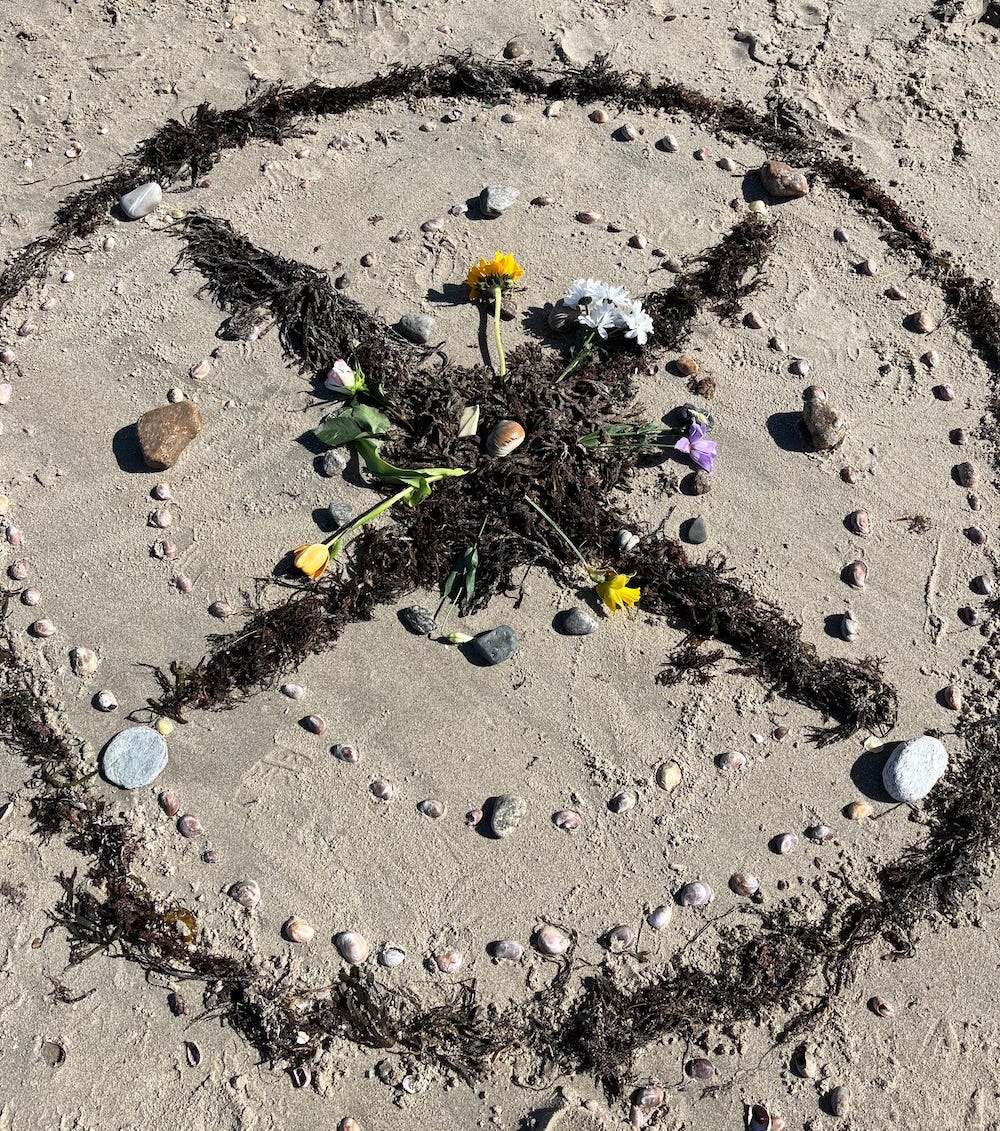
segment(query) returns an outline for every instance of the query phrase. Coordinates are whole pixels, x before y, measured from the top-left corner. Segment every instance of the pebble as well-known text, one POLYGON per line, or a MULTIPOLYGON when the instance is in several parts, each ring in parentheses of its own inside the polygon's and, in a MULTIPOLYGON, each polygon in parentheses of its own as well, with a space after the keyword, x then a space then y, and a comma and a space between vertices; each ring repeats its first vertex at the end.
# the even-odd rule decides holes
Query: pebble
POLYGON ((961 486, 968 489, 974 489, 978 486, 980 478, 979 468, 971 462, 967 461, 957 465, 955 469, 956 476, 961 486))
POLYGON ((544 924, 536 930, 533 939, 534 946, 540 953, 552 956, 561 956, 569 950, 572 944, 571 938, 565 931, 551 924, 544 924))
POLYGON ((149 785, 162 773, 168 762, 167 742, 153 728, 142 726, 136 726, 121 732, 112 739, 102 754, 102 769, 104 776, 114 784, 126 789, 132 789, 149 785))
POLYGON ((7 346, 0 350, 0 363, 7 365, 11 364, 15 361, 16 355, 14 350, 11 347, 7 346))
POLYGON ((478 656, 488 664, 495 665, 505 662, 513 656, 517 647, 517 637, 513 629, 505 625, 500 626, 477 635, 472 642, 478 656))
POLYGON ((759 173, 762 185, 770 195, 781 198, 797 198, 809 195, 809 184, 804 174, 782 161, 769 160, 764 162, 760 168, 759 173))
POLYGON ((943 705, 948 709, 956 711, 960 711, 962 707, 962 694, 960 689, 954 684, 949 684, 941 691, 941 700, 943 705))
POLYGON ((556 100, 546 106, 544 110, 545 117, 556 118, 560 116, 565 103, 561 100, 556 100))
POLYGON ((553 815, 552 820, 556 827, 563 831, 574 832, 582 826, 583 822, 583 818, 579 812, 572 810, 561 810, 553 815))
POLYGON ((519 825, 527 810, 527 802, 521 797, 517 795, 501 795, 495 802, 490 817, 490 829, 495 836, 502 839, 508 838, 519 825))
POLYGON ((178 387, 171 387, 167 393, 167 399, 169 403, 174 404, 185 400, 185 395, 184 390, 178 387))
POLYGON ((360 260, 360 265, 367 268, 375 266, 380 262, 380 257, 377 253, 369 252, 363 255, 360 260))
POLYGON ((846 435, 846 423, 835 408, 828 400, 825 393, 815 386, 811 386, 803 392, 803 421, 810 437, 813 449, 818 451, 835 449, 843 443, 846 435))
POLYGON ((858 265, 858 271, 863 274, 869 276, 876 276, 880 270, 878 262, 870 258, 861 261, 858 265))
POLYGON ((419 605, 412 605, 401 610, 400 616, 406 628, 415 635, 426 636, 436 630, 436 620, 430 611, 419 605))
POLYGON ((335 502, 329 505, 327 509, 332 523, 338 528, 347 524, 353 516, 354 512, 354 508, 350 504, 335 502))
POLYGON ((849 239, 849 234, 848 230, 842 227, 837 227, 834 231, 834 237, 837 242, 847 243, 849 239))
POLYGON ((780 835, 776 840, 774 844, 774 851, 778 854, 782 855, 787 854, 793 850, 797 845, 798 839, 794 834, 786 833, 780 835))
POLYGON ((667 905, 660 905, 650 911, 646 918, 647 922, 652 929, 658 931, 663 929, 668 926, 672 918, 672 908, 667 905))
POLYGON ((176 403, 157 407, 143 414, 137 424, 138 440, 146 466, 151 470, 164 470, 172 467, 186 447, 202 428, 202 421, 198 409, 191 401, 183 400, 176 403))
POLYGON ((706 522, 703 516, 697 515, 691 522, 685 535, 685 540, 691 544, 696 545, 704 543, 708 538, 708 531, 706 522))
POLYGON ((795 375, 804 377, 808 376, 810 369, 808 361, 801 359, 794 359, 789 367, 789 372, 795 375))
POLYGON ((594 632, 598 626, 597 620, 583 609, 577 606, 564 611, 560 616, 560 630, 567 635, 582 636, 594 632))
POLYGON ((912 315, 911 320, 911 326, 914 331, 918 333, 930 333, 937 329, 937 322, 929 312, 925 310, 921 310, 912 315))
POLYGON ((522 115, 515 111, 506 111, 501 117, 501 121, 506 124, 515 124, 522 120, 522 115))
POLYGON ((635 808, 638 798, 634 792, 625 790, 615 793, 610 799, 608 803, 608 808, 613 812, 619 814, 628 812, 635 808))
POLYGON ((225 619, 233 615, 234 611, 231 605, 226 600, 218 600, 211 603, 208 608, 209 614, 218 619, 225 619))
POLYGON ((173 579, 173 583, 179 592, 186 595, 192 592, 194 585, 192 579, 184 575, 178 575, 173 579))
POLYGON ((169 501, 172 497, 172 491, 169 484, 165 483, 159 483, 154 486, 151 492, 152 497, 159 501, 169 501))
POLYGON ((764 328, 765 323, 761 316, 755 311, 750 311, 745 316, 743 320, 744 325, 749 328, 755 330, 764 328))
POLYGON ((933 390, 935 397, 940 400, 946 402, 950 402, 955 400, 956 394, 954 387, 947 384, 935 386, 933 390))
POLYGON ((99 664, 99 659, 97 655, 92 649, 85 647, 76 647, 70 651, 71 668, 76 677, 85 678, 95 673, 99 664))
MULTIPOLYGON (((32 586, 25 589, 21 595, 21 600, 24 605, 32 607, 38 604, 41 600, 41 591, 36 587, 32 586)), ((50 620, 36 621, 31 630, 36 636, 45 637, 53 635, 55 630, 50 620)))
POLYGON ((342 473, 346 468, 348 463, 347 459, 341 451, 337 449, 332 449, 323 455, 320 464, 320 471, 323 476, 328 477, 333 477, 342 473))
POLYGON ((661 149, 667 152, 678 152, 680 147, 679 142, 675 135, 667 134, 658 144, 661 149))
POLYGON ((748 206, 749 211, 758 214, 763 214, 767 212, 767 204, 762 200, 757 199, 750 202, 748 206))
POLYGON ((201 361, 192 366, 189 370, 188 376, 194 380, 203 380, 211 371, 211 361, 208 359, 202 359, 201 361))
POLYGON ((332 747, 331 752, 337 759, 351 765, 357 764, 360 759, 360 755, 356 747, 350 744, 338 743, 332 747))
POLYGON ((940 355, 937 350, 933 350, 926 351, 921 357, 921 359, 928 368, 936 368, 940 363, 940 355))
POLYGON ((886 790, 895 801, 910 802, 922 800, 948 769, 948 751, 938 739, 924 735, 899 743, 893 750, 883 770, 882 779, 886 790))
POLYGON ((640 234, 633 234, 628 241, 629 246, 640 250, 644 249, 648 246, 648 242, 646 238, 640 234))
POLYGON ((9 404, 13 395, 13 386, 8 382, 0 382, 0 406, 4 406, 9 404))
POLYGON ((446 804, 442 801, 435 799, 426 799, 417 803, 416 807, 419 812, 430 819, 436 820, 442 818, 445 814, 447 810, 446 804))
POLYGON ((829 1106, 834 1115, 838 1117, 843 1117, 849 1113, 851 1104, 851 1094, 849 1089, 845 1086, 837 1086, 831 1090, 828 1096, 829 1106))
POLYGON ((433 234, 439 233, 444 230, 445 222, 443 217, 435 217, 424 222, 420 225, 422 232, 433 234))
POLYGON ((308 715, 303 720, 303 725, 305 729, 314 734, 320 735, 324 733, 326 729, 326 723, 323 718, 317 715, 308 715))
POLYGON ((857 638, 860 628, 858 619, 852 609, 846 610, 841 619, 840 632, 842 639, 848 642, 852 642, 857 638))
POLYGON ((261 893, 258 884, 252 880, 239 880, 229 888, 228 895, 248 911, 253 909, 260 903, 261 893))
POLYGON ((417 311, 404 313, 398 323, 399 330, 405 337, 418 344, 425 344, 429 342, 435 331, 437 323, 435 318, 429 314, 417 311))
MULTIPOLYGON (((46 618, 43 618, 33 623, 31 627, 31 631, 36 637, 45 639, 55 635, 57 630, 52 621, 46 618)), ((40 592, 35 589, 28 589, 24 593, 38 593, 38 598, 30 602, 25 601, 26 604, 36 604, 40 597, 40 592)))
POLYGON ((282 932, 289 941, 302 944, 307 944, 312 941, 315 936, 315 929, 305 920, 293 916, 283 923, 282 932))
POLYGON ((663 790, 670 792, 679 786, 682 780, 682 769, 678 762, 674 761, 662 763, 658 768, 655 776, 656 784, 663 790))
POLYGON ((684 353, 674 360, 673 367, 680 376, 687 377, 691 377, 697 375, 700 370, 700 365, 694 358, 684 353))
POLYGON ((993 581, 990 577, 983 575, 979 575, 974 578, 970 584, 973 591, 981 595, 987 595, 991 593, 993 589, 993 581))
POLYGON ((534 206, 543 207, 554 204, 554 197, 548 194, 541 194, 531 199, 530 203, 534 206))
POLYGON ((710 1061, 705 1058, 696 1058, 687 1062, 685 1069, 686 1074, 692 1078, 704 1081, 711 1079, 715 1074, 716 1070, 710 1061))
POLYGON ((601 213, 589 210, 585 210, 576 213, 576 220, 582 224, 591 225, 598 222, 602 219, 601 213))
POLYGON ((482 212, 488 218, 497 218, 513 206, 520 196, 520 190, 510 186, 496 185, 498 186, 487 186, 481 191, 479 200, 482 212))
POLYGON ((988 536, 985 530, 977 526, 967 527, 964 532, 969 541, 976 545, 983 545, 986 543, 988 536))
POLYGON ((729 751, 721 754, 717 757, 716 762, 717 767, 722 771, 732 772, 741 770, 745 767, 747 760, 745 755, 738 751, 729 751))
POLYGON ((449 974, 456 973, 461 969, 464 959, 462 952, 453 948, 449 948, 434 955, 434 962, 438 970, 443 973, 449 974))
POLYGON ((712 474, 700 468, 695 471, 691 489, 694 495, 699 496, 709 493, 712 486, 712 474))
POLYGON ((905 300, 908 296, 906 291, 897 285, 892 285, 886 289, 886 297, 890 299, 890 300, 899 301, 905 300))
POLYGON ((735 161, 729 157, 722 157, 717 163, 718 167, 723 171, 731 173, 737 171, 737 166, 735 161))
POLYGON ((98 692, 95 696, 93 702, 95 708, 103 712, 108 713, 115 711, 118 707, 118 700, 112 691, 105 689, 98 692))
POLYGON ((628 925, 619 924, 607 932, 603 940, 604 944, 611 953, 620 954, 632 951, 635 947, 637 936, 635 929, 628 925))
POLYGON ((176 792, 168 790, 160 792, 158 796, 158 803, 165 814, 169 817, 175 816, 180 810, 181 805, 179 796, 176 792))
POLYGON ((75 275, 72 269, 68 269, 62 273, 61 278, 61 282, 65 283, 69 283, 73 281, 75 277, 75 275))
POLYGON ((635 127, 629 123, 625 123, 615 132, 614 136, 619 140, 623 142, 632 142, 638 139, 639 134, 635 127))
POLYGON ((121 197, 119 202, 121 209, 129 219, 139 219, 155 211, 162 201, 162 191, 159 184, 151 181, 138 186, 121 197))
POLYGON ((739 872, 734 874, 730 877, 729 884, 730 889, 737 895, 745 897, 751 897, 759 891, 760 886, 760 882, 759 878, 752 874, 747 872, 739 872))
POLYGON ((30 575, 31 565, 28 559, 17 559, 8 567, 7 571, 8 575, 12 580, 20 581, 24 580, 30 575))
POLYGON ((341 957, 352 965, 360 965, 366 962, 371 953, 370 943, 358 932, 348 931, 337 934, 334 939, 334 944, 341 957))
POLYGON ((703 147, 696 150, 693 155, 695 160, 701 161, 705 161, 710 159, 712 155, 709 149, 703 147))
POLYGON ((164 529, 171 528, 173 520, 171 512, 165 508, 159 508, 150 515, 149 524, 155 528, 164 529))
POLYGON ((373 797, 382 802, 388 804, 392 799, 395 793, 395 788, 392 783, 384 779, 377 779, 369 785, 369 791, 373 797))
POLYGON ((609 117, 607 112, 602 108, 596 108, 588 114, 589 120, 597 124, 603 124, 607 122, 609 117))

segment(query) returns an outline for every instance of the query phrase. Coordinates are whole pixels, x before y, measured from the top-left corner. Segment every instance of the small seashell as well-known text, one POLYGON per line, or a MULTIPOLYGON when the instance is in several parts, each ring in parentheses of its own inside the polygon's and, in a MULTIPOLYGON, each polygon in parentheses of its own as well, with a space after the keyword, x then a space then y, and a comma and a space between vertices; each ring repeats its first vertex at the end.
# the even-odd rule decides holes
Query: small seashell
POLYGON ((823 845, 828 844, 836 840, 837 835, 834 829, 826 825, 820 824, 806 829, 806 835, 812 842, 823 845))
POLYGON ((684 268, 683 260, 675 257, 665 258, 663 264, 664 268, 671 272, 676 274, 682 272, 684 268))
POLYGON ((546 106, 544 110, 545 117, 554 118, 560 117, 564 104, 563 100, 555 100, 546 106))
POLYGON ((868 1007, 877 1015, 885 1019, 892 1019, 895 1015, 895 1009, 887 1000, 877 995, 871 998, 868 1002, 868 1007))
POLYGON ((759 878, 752 874, 747 872, 737 872, 730 877, 729 882, 730 889, 737 895, 747 897, 751 897, 759 891, 760 886, 760 882, 759 878))
POLYGON ((986 531, 979 527, 975 526, 971 526, 965 530, 966 537, 975 545, 982 545, 986 543, 987 539, 987 535, 986 531))
POLYGON ((289 1070, 289 1075, 293 1088, 300 1088, 308 1086, 311 1082, 312 1076, 311 1070, 308 1065, 296 1065, 289 1070))
POLYGON ((542 207, 548 206, 554 204, 554 198, 548 194, 540 194, 531 200, 530 204, 535 206, 542 207))
POLYGON ((177 557, 178 549, 177 544, 169 540, 163 540, 156 543, 153 548, 153 552, 155 556, 165 560, 172 560, 177 557))
POLYGON ((625 953, 634 949, 638 937, 636 931, 630 926, 621 924, 614 927, 606 934, 604 941, 608 950, 615 954, 625 953))
POLYGON ((21 323, 17 330, 18 337, 26 337, 32 335, 37 330, 37 326, 29 320, 26 320, 21 323))
POLYGON ((188 577, 184 575, 179 575, 174 578, 173 583, 179 592, 186 595, 191 593, 193 589, 193 581, 188 577))
POLYGON ((848 230, 842 227, 838 227, 834 229, 834 237, 837 242, 848 242, 849 238, 849 234, 848 230))
POLYGON ((717 163, 718 167, 723 171, 731 173, 737 171, 737 166, 735 161, 729 157, 722 157, 717 163))
POLYGON ((164 790, 159 793, 158 798, 158 803, 163 812, 169 817, 174 817, 179 812, 181 805, 179 796, 176 792, 169 790, 164 790))
POLYGON ((710 150, 704 147, 696 150, 693 155, 696 160, 703 161, 710 159, 712 155, 710 150))
POLYGON ((492 456, 500 458, 509 456, 525 439, 525 430, 519 423, 513 420, 505 419, 499 422, 490 433, 486 441, 486 450, 492 456))
POLYGON ((973 591, 981 595, 988 595, 993 592, 994 584, 992 578, 984 575, 979 575, 974 578, 970 584, 973 591))
POLYGON ((588 114, 589 121, 599 124, 603 124, 607 122, 609 117, 606 111, 601 108, 596 108, 588 114))
POLYGON ((847 609, 841 618, 840 631, 841 637, 848 642, 852 642, 857 638, 859 631, 859 622, 853 610, 847 609))
POLYGON ((868 574, 868 568, 865 562, 858 560, 847 565, 844 570, 843 575, 844 579, 849 586, 856 589, 862 589, 866 587, 868 574))
POLYGON ((855 821, 861 821, 871 816, 874 811, 872 806, 867 801, 854 801, 846 806, 843 811, 845 817, 850 820, 855 821))
POLYGON ((976 627, 982 624, 984 619, 981 610, 973 607, 966 606, 958 609, 958 615, 967 626, 972 627, 976 627))
POLYGON ((418 812, 431 819, 440 819, 446 814, 446 806, 444 802, 434 799, 421 800, 417 805, 418 812))
POLYGON ((102 712, 110 713, 117 709, 118 705, 118 701, 114 693, 106 689, 98 692, 95 696, 93 702, 95 707, 102 712))
POLYGON ((74 273, 71 269, 67 269, 62 273, 61 278, 61 282, 65 283, 69 283, 73 281, 75 277, 74 273))
POLYGON ((846 466, 840 470, 840 476, 842 481, 850 485, 857 484, 858 474, 855 468, 851 466, 846 466))
POLYGON ((11 525, 6 527, 5 535, 7 543, 16 548, 23 544, 23 534, 21 529, 11 525))
POLYGON ((679 375, 685 377, 691 377, 697 375, 700 370, 700 365, 694 358, 687 354, 683 354, 676 358, 673 364, 674 368, 679 375))
POLYGON ((453 948, 449 948, 434 955, 434 963, 439 971, 446 974, 452 974, 456 973, 461 969, 464 959, 462 952, 453 948))
POLYGON ((949 440, 953 445, 960 446, 964 446, 968 441, 967 431, 963 428, 956 428, 949 431, 949 440))
POLYGON ((804 359, 794 359, 789 366, 789 372, 795 375, 804 377, 809 375, 810 367, 809 363, 804 359))
POLYGON ((602 218, 602 214, 598 212, 590 210, 585 210, 576 213, 576 217, 577 221, 583 224, 588 225, 594 224, 600 222, 602 218))
POLYGON ((838 1086, 831 1090, 828 1096, 829 1107, 835 1116, 842 1117, 848 1114, 851 1106, 851 1094, 849 1090, 846 1086, 838 1086))
POLYGON ((579 812, 570 810, 562 810, 553 815, 553 822, 556 827, 564 831, 573 832, 580 828, 583 822, 583 818, 579 812))
MULTIPOLYGON (((461 203, 456 203, 449 208, 449 214, 456 216, 464 215, 468 213, 468 205, 461 203)), ((517 120, 520 120, 520 115, 517 115, 517 120)), ((402 242, 397 240, 393 240, 393 242, 402 242)))
POLYGON ((280 688, 280 692, 291 700, 301 700, 305 693, 305 689, 298 685, 290 683, 285 683, 280 688))
POLYGON ((435 217, 423 222, 420 226, 421 230, 426 233, 440 233, 445 228, 445 221, 443 217, 435 217))
POLYGON ((177 823, 177 827, 182 836, 189 839, 194 839, 202 835, 204 831, 200 821, 194 816, 190 814, 186 814, 181 817, 177 823))
POLYGON ((633 142, 640 136, 635 127, 629 123, 625 123, 617 130, 615 136, 620 140, 624 142, 633 142))
POLYGON ((758 214, 763 214, 768 211, 768 207, 765 201, 758 199, 754 199, 748 205, 748 210, 753 213, 758 214))
POLYGON ((815 1079, 819 1073, 819 1067, 815 1059, 807 1050, 804 1044, 798 1046, 794 1051, 791 1058, 790 1065, 792 1072, 801 1078, 808 1079, 815 1079))
POLYGON ((467 812, 465 816, 465 823, 467 827, 476 827, 484 820, 484 813, 482 809, 474 809, 467 812))
POLYGON ((172 526, 173 519, 170 511, 165 508, 159 508, 150 516, 150 524, 155 527, 162 529, 166 529, 172 526))
POLYGON ((745 755, 737 751, 730 751, 720 754, 716 759, 716 764, 719 769, 723 771, 737 771, 745 767, 747 759, 745 755))
POLYGON ((384 779, 377 779, 370 784, 369 791, 373 797, 382 802, 387 803, 391 801, 395 792, 395 788, 393 784, 384 779))
POLYGON ((190 1067, 197 1067, 201 1064, 202 1056, 199 1047, 192 1041, 184 1041, 184 1049, 187 1062, 190 1067))
POLYGON ((314 734, 320 735, 324 733, 326 729, 326 721, 320 716, 312 714, 303 718, 303 725, 306 730, 314 734))
POLYGON ((750 1106, 747 1116, 746 1131, 775 1131, 775 1123, 768 1111, 762 1104, 754 1104, 750 1106))
POLYGON ((355 746, 348 744, 337 744, 332 747, 331 752, 337 759, 349 764, 357 764, 360 758, 360 754, 355 746))
POLYGON ((682 906, 691 907, 707 906, 711 901, 713 897, 712 889, 708 884, 701 881, 694 881, 684 884, 678 895, 678 901, 682 906))
POLYGON ((665 1100, 665 1093, 661 1087, 650 1084, 638 1088, 632 1093, 631 1102, 636 1107, 647 1110, 652 1110, 662 1105, 665 1100))
POLYGON ((617 547, 620 551, 627 553, 637 548, 640 543, 640 537, 628 529, 624 529, 619 532, 616 539, 617 547))
POLYGON ((76 647, 70 651, 71 669, 76 676, 83 678, 87 677, 95 673, 99 664, 99 659, 97 655, 92 649, 85 647, 76 647))
POLYGON ((680 147, 679 142, 675 135, 667 134, 661 141, 659 144, 662 149, 668 152, 678 152, 680 147))
POLYGON ((459 421, 458 438, 468 438, 476 435, 478 429, 480 418, 480 405, 468 405, 463 410, 459 421))
POLYGON ((925 352, 921 357, 921 359, 928 368, 936 368, 940 363, 940 355, 937 350, 932 349, 925 352))
POLYGON ((648 913, 646 917, 646 921, 651 928, 658 931, 667 927, 672 919, 672 908, 667 905, 659 905, 648 913))
POLYGON ((858 264, 858 271, 863 274, 869 276, 877 275, 879 271, 879 264, 874 260, 869 258, 862 261, 858 264))
POLYGON ((898 301, 905 300, 908 296, 906 291, 902 288, 896 285, 891 285, 886 290, 886 297, 891 300, 898 301))
POLYGON ((111 251, 115 249, 117 245, 117 239, 112 235, 108 235, 102 242, 102 248, 106 251, 111 251))
POLYGON ((224 619, 233 615, 234 611, 227 601, 223 600, 218 600, 211 603, 208 608, 208 612, 214 617, 218 619, 224 619))
MULTIPOLYGON (((52 621, 48 619, 40 619, 33 623, 31 630, 36 637, 43 638, 49 638, 55 634, 56 629, 52 621)), ((26 594, 34 591, 29 589, 25 591, 26 594)))
POLYGON ((260 902, 261 894, 258 884, 252 880, 245 879, 236 882, 229 889, 228 895, 241 905, 250 910, 254 909, 260 902))
POLYGON ((0 382, 0 406, 4 406, 9 404, 12 398, 13 392, 13 386, 8 382, 0 382))
POLYGON ((663 790, 670 792, 680 785, 682 778, 682 768, 675 760, 661 764, 658 768, 655 776, 656 784, 663 790))
POLYGON ((169 501, 172 497, 171 486, 167 483, 158 483, 152 489, 151 494, 154 499, 161 501, 169 501))
POLYGON ((933 393, 936 398, 944 402, 950 402, 955 400, 956 394, 954 387, 948 384, 934 386, 933 393))
POLYGON ((744 317, 743 321, 744 325, 751 329, 757 330, 763 328, 765 324, 761 316, 756 311, 749 311, 744 317))
POLYGON ((515 963, 520 962, 524 954, 524 948, 518 941, 509 939, 494 941, 488 945, 487 951, 495 961, 507 961, 515 963))
POLYGON ((167 400, 171 403, 177 403, 183 401, 185 398, 184 390, 178 387, 171 387, 167 393, 167 400))
POLYGON ((15 352, 11 347, 7 346, 0 350, 0 364, 4 364, 6 365, 13 364, 16 356, 15 352))
POLYGON ((167 1000, 168 1007, 174 1016, 182 1016, 187 1015, 188 1009, 185 997, 176 991, 169 994, 167 1000))
POLYGON ((282 930, 284 935, 289 941, 302 944, 308 944, 315 936, 315 930, 309 923, 299 917, 290 917, 284 924, 282 930))
POLYGON ((210 373, 212 366, 210 359, 203 359, 190 368, 188 376, 194 380, 202 380, 210 373))
POLYGON ((402 965, 405 961, 405 953, 401 948, 390 945, 385 945, 380 951, 378 955, 378 960, 379 964, 388 969, 393 969, 402 965))
POLYGON ((959 712, 962 708, 963 697, 960 689, 955 684, 949 684, 940 692, 940 698, 943 705, 948 709, 959 712))
POLYGON ((162 737, 168 737, 173 733, 174 726, 171 720, 167 718, 161 717, 154 723, 154 728, 162 737))
POLYGON ((849 529, 854 533, 861 536, 866 536, 871 533, 872 523, 870 515, 865 510, 857 510, 850 513, 847 517, 846 522, 849 529))
POLYGON ((937 329, 937 322, 929 312, 924 309, 915 313, 911 319, 911 326, 914 331, 920 333, 930 333, 937 329))
POLYGON ((568 952, 572 945, 572 939, 565 931, 551 924, 543 924, 536 931, 533 937, 533 944, 540 953, 552 956, 560 956, 568 952))
MULTIPOLYGON (((42 594, 38 588, 33 586, 25 589, 21 595, 21 602, 27 606, 36 606, 41 600, 42 594)), ((32 630, 37 635, 47 636, 53 633, 46 631, 38 632, 36 626, 32 625, 32 630)), ((51 622, 46 621, 36 623, 50 626, 51 622)))
POLYGON ((774 843, 774 851, 778 854, 784 855, 793 850, 797 844, 797 838, 794 834, 786 833, 778 836, 774 843))
POLYGON ((955 469, 955 473, 959 483, 963 487, 969 489, 974 489, 979 485, 980 475, 978 467, 971 462, 967 461, 957 465, 955 469))
POLYGON ((341 957, 352 965, 361 965, 368 959, 371 953, 370 943, 360 933, 349 931, 337 934, 334 939, 334 943, 341 957))
POLYGON ((352 1117, 344 1117, 338 1126, 338 1131, 363 1131, 360 1123, 352 1117))
POLYGON ((375 266, 380 262, 380 257, 377 253, 369 252, 361 256, 360 263, 364 268, 375 266))
POLYGON ((634 792, 630 791, 619 791, 611 797, 608 803, 608 807, 612 812, 620 814, 632 810, 635 806, 637 802, 637 798, 634 792))
POLYGON ((783 741, 789 733, 788 728, 781 726, 783 727, 777 727, 772 733, 772 737, 777 741, 783 741))
POLYGON ((711 1062, 705 1058, 694 1058, 685 1064, 685 1073, 692 1078, 703 1081, 711 1079, 715 1074, 715 1069, 711 1062))

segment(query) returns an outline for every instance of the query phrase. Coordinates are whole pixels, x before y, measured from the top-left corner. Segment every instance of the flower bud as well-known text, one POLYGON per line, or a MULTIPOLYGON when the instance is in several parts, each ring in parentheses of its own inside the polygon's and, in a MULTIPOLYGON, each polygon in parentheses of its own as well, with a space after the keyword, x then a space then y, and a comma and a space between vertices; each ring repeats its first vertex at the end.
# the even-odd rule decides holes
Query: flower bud
POLYGON ((363 386, 363 381, 357 372, 343 359, 338 359, 327 373, 324 382, 325 388, 334 392, 352 394, 360 390, 363 386))

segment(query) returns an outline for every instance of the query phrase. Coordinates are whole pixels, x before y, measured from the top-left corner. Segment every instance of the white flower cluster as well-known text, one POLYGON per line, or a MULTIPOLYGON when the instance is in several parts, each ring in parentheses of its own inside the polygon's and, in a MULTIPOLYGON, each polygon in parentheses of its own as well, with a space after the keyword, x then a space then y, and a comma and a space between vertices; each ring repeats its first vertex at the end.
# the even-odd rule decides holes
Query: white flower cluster
POLYGON ((597 279, 588 278, 574 280, 563 297, 564 305, 577 310, 578 323, 596 332, 604 340, 611 332, 625 330, 625 337, 635 340, 638 345, 644 345, 653 327, 652 319, 643 309, 641 301, 633 300, 625 288, 612 285, 597 279))

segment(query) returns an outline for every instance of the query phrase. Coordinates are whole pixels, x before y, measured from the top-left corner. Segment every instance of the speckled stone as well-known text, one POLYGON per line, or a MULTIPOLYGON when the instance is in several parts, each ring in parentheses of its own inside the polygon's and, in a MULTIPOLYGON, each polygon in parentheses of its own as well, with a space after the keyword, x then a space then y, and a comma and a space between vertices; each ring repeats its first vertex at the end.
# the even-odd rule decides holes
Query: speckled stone
POLYGON ((559 627, 562 632, 569 635, 580 636, 590 634, 598 627, 596 619, 580 607, 573 607, 563 612, 560 617, 559 627))
POLYGON ((510 836, 520 823, 527 810, 527 803, 522 797, 515 795, 502 795, 496 799, 490 818, 490 828, 494 835, 500 838, 506 838, 510 836))
POLYGON ((480 198, 480 203, 483 214, 488 218, 497 218, 505 212, 516 202, 520 195, 520 190, 507 186, 488 186, 481 191, 480 198))
POLYGON ((894 800, 906 802, 918 801, 925 797, 948 769, 948 756, 946 748, 938 739, 925 735, 897 744, 883 769, 883 783, 887 792, 894 800))
POLYGON ((137 726, 121 732, 113 738, 105 749, 102 756, 102 771, 105 777, 114 784, 126 789, 134 789, 149 785, 162 773, 168 762, 168 751, 166 741, 158 732, 149 727, 137 726))

